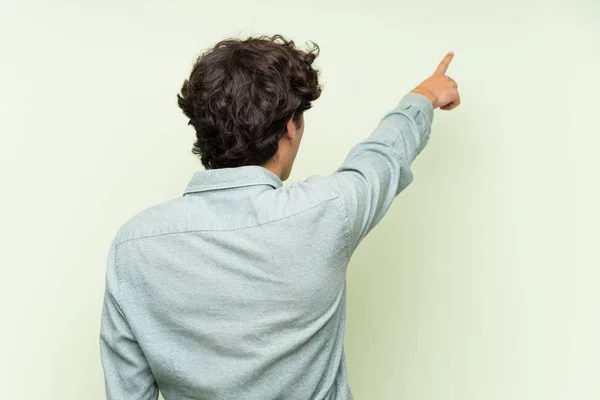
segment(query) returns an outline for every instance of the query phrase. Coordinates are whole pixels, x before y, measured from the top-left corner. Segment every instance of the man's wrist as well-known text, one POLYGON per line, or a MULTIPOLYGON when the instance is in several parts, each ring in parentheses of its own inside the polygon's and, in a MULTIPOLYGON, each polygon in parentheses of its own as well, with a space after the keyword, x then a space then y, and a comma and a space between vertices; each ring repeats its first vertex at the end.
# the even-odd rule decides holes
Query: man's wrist
POLYGON ((420 94, 420 95, 424 96, 430 100, 434 109, 438 107, 437 102, 437 97, 431 92, 430 91, 418 88, 414 88, 410 93, 420 94))

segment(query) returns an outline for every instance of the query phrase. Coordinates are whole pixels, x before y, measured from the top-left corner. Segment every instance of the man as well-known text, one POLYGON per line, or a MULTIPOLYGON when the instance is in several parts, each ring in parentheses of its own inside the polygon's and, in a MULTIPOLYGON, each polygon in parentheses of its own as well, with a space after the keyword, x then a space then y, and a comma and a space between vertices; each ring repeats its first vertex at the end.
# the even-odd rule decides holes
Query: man
POLYGON ((345 320, 345 274, 351 256, 362 239, 381 220, 395 198, 413 179, 410 165, 428 141, 434 108, 454 109, 460 102, 456 83, 445 74, 453 55, 449 52, 433 74, 402 99, 397 107, 385 116, 371 135, 354 147, 340 167, 331 176, 314 176, 286 187, 283 183, 289 176, 305 128, 303 114, 321 94, 317 72, 311 66, 318 53, 317 45, 305 52, 278 36, 222 41, 198 59, 177 100, 197 135, 193 150, 206 169, 195 173, 182 196, 144 211, 127 222, 118 232, 109 251, 100 343, 108 399, 157 399, 159 388, 166 400, 191 399, 229 400, 250 399, 351 399, 343 347, 345 320))

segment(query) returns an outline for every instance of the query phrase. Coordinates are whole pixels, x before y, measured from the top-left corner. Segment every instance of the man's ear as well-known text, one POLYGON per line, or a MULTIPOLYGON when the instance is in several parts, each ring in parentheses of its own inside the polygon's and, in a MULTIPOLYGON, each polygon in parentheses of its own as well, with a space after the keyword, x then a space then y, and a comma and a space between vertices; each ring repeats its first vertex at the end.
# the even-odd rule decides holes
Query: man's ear
POLYGON ((294 121, 294 117, 292 116, 293 117, 289 119, 286 125, 286 136, 287 136, 291 139, 289 140, 294 140, 295 138, 297 128, 295 123, 294 121))

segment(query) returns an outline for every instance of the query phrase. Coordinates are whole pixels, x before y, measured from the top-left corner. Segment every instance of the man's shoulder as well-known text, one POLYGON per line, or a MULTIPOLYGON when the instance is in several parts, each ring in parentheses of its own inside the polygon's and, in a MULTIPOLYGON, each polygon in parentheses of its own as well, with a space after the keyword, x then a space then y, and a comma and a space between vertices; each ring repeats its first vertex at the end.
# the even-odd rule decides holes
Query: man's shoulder
POLYGON ((172 225, 175 224, 178 216, 184 214, 181 210, 184 206, 185 198, 182 196, 165 201, 146 208, 140 211, 123 223, 116 233, 114 241, 116 247, 129 241, 168 233, 173 228, 172 225))
POLYGON ((341 196, 334 181, 334 176, 312 175, 305 179, 300 181, 295 181, 291 183, 289 189, 292 195, 303 197, 308 195, 307 200, 312 203, 319 203, 341 196))
MULTIPOLYGON (((220 213, 215 212, 215 207, 205 207, 211 205, 210 201, 198 203, 202 196, 181 196, 152 206, 142 210, 125 222, 118 230, 114 240, 115 247, 134 240, 147 238, 194 229, 211 229, 223 228, 220 224, 220 216, 224 214, 230 216, 219 207, 220 213), (214 215, 210 214, 210 209, 214 215)), ((289 217, 329 202, 341 196, 337 185, 330 176, 313 175, 303 180, 292 182, 289 187, 285 187, 272 191, 268 191, 251 200, 248 207, 261 217, 259 223, 263 223, 289 217)), ((234 226, 239 228, 246 225, 239 221, 234 226)), ((256 225, 252 223, 248 226, 256 225)))

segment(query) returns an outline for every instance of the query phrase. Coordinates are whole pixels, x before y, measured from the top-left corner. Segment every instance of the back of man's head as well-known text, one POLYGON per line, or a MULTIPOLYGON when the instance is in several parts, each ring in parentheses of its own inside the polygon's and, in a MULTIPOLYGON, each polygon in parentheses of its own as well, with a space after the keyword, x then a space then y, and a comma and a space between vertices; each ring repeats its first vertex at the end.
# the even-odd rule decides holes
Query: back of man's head
POLYGON ((260 37, 243 40, 230 39, 222 41, 198 58, 189 77, 184 83, 178 98, 179 106, 190 120, 189 124, 195 128, 197 140, 194 144, 193 153, 200 156, 201 161, 206 169, 237 167, 247 165, 262 165, 277 153, 279 139, 285 134, 287 122, 292 119, 299 124, 303 112, 311 108, 312 104, 321 94, 321 87, 318 82, 318 71, 311 67, 320 50, 314 42, 309 50, 303 51, 296 48, 293 41, 289 41, 279 35, 271 37, 260 37))

